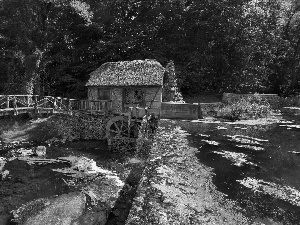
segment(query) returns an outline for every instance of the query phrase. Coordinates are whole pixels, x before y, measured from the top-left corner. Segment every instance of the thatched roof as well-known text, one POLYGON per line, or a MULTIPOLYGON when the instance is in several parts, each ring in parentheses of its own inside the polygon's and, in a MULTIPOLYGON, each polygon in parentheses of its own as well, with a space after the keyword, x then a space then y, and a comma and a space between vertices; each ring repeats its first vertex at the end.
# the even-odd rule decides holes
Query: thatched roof
POLYGON ((165 69, 160 63, 155 60, 136 60, 132 61, 110 62, 105 63, 98 68, 90 74, 90 78, 85 86, 124 86, 135 85, 139 86, 146 85, 163 85, 163 77, 165 69))

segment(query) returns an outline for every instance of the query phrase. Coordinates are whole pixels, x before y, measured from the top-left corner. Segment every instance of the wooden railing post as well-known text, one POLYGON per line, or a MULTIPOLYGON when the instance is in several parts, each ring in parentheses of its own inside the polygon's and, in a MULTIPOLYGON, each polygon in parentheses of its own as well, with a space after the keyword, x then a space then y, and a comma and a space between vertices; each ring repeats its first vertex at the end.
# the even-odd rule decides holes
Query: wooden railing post
POLYGON ((67 107, 67 111, 70 111, 71 110, 71 106, 70 101, 71 103, 70 99, 67 99, 66 104, 67 107))
MULTIPOLYGON (((28 94, 27 96, 27 107, 31 106, 30 105, 30 98, 28 94)), ((26 98, 26 97, 25 96, 25 98, 26 98)))
POLYGON ((108 113, 108 102, 104 102, 104 104, 102 104, 103 108, 103 110, 106 116, 108 113))
POLYGON ((109 104, 108 108, 109 106, 109 112, 112 113, 112 101, 110 101, 109 104))
POLYGON ((53 109, 57 109, 57 100, 54 96, 53 105, 53 109))
POLYGON ((62 99, 59 97, 55 98, 56 100, 57 108, 60 109, 61 109, 62 100, 61 102, 62 99))
POLYGON ((44 96, 43 103, 43 108, 47 108, 47 98, 48 97, 44 96))
POLYGON ((9 108, 10 97, 8 96, 7 95, 6 104, 6 108, 9 108))
POLYGON ((13 98, 13 104, 14 114, 17 115, 18 115, 17 106, 17 100, 15 95, 13 98))
POLYGON ((38 112, 38 97, 36 96, 34 96, 34 108, 36 115, 38 112))

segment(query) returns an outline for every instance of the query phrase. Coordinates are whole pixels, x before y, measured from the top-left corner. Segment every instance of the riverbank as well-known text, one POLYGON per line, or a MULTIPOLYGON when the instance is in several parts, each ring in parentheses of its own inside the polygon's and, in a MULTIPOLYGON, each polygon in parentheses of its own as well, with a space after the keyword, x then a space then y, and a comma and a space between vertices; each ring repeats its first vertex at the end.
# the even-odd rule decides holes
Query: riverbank
POLYGON ((244 224, 253 224, 247 218, 242 215, 241 209, 236 206, 234 202, 224 198, 226 197, 216 189, 212 182, 214 174, 210 168, 199 163, 195 154, 198 150, 188 146, 187 133, 178 126, 174 121, 168 120, 161 120, 149 157, 148 162, 141 181, 128 218, 126 224, 129 225, 154 224, 235 224, 239 225, 244 224))

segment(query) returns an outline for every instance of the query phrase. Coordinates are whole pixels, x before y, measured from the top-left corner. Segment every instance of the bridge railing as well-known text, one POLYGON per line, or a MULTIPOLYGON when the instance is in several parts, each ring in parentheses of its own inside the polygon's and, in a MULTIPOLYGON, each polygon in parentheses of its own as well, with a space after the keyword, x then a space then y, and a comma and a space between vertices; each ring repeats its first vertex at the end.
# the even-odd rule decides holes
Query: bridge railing
POLYGON ((70 107, 69 100, 68 98, 55 97, 51 96, 44 96, 40 98, 39 99, 36 103, 36 107, 39 108, 52 108, 56 110, 67 110, 72 109, 68 107, 70 107))
POLYGON ((111 112, 112 106, 112 100, 82 100, 72 99, 57 97, 49 96, 27 95, 0 95, 0 109, 7 109, 30 108, 34 108, 38 109, 42 108, 47 109, 53 109, 56 111, 63 111, 82 110, 87 111, 107 113, 111 112))
POLYGON ((29 107, 33 107, 35 102, 40 97, 37 95, 0 95, 0 107, 1 109, 18 108, 23 107, 27 108, 29 107))

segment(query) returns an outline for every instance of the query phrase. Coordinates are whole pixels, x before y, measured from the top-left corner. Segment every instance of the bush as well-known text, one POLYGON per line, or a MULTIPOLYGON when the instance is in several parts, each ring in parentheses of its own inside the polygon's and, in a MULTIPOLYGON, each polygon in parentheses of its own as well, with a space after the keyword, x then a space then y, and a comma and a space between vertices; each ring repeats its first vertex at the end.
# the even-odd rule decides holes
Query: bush
POLYGON ((263 100, 258 96, 253 96, 245 98, 241 98, 239 101, 223 106, 220 110, 220 116, 224 118, 232 120, 251 119, 255 119, 267 117, 271 114, 272 110, 273 111, 270 105, 267 101, 263 100))
POLYGON ((299 95, 297 96, 281 97, 279 100, 279 105, 282 107, 300 107, 300 97, 299 95))

